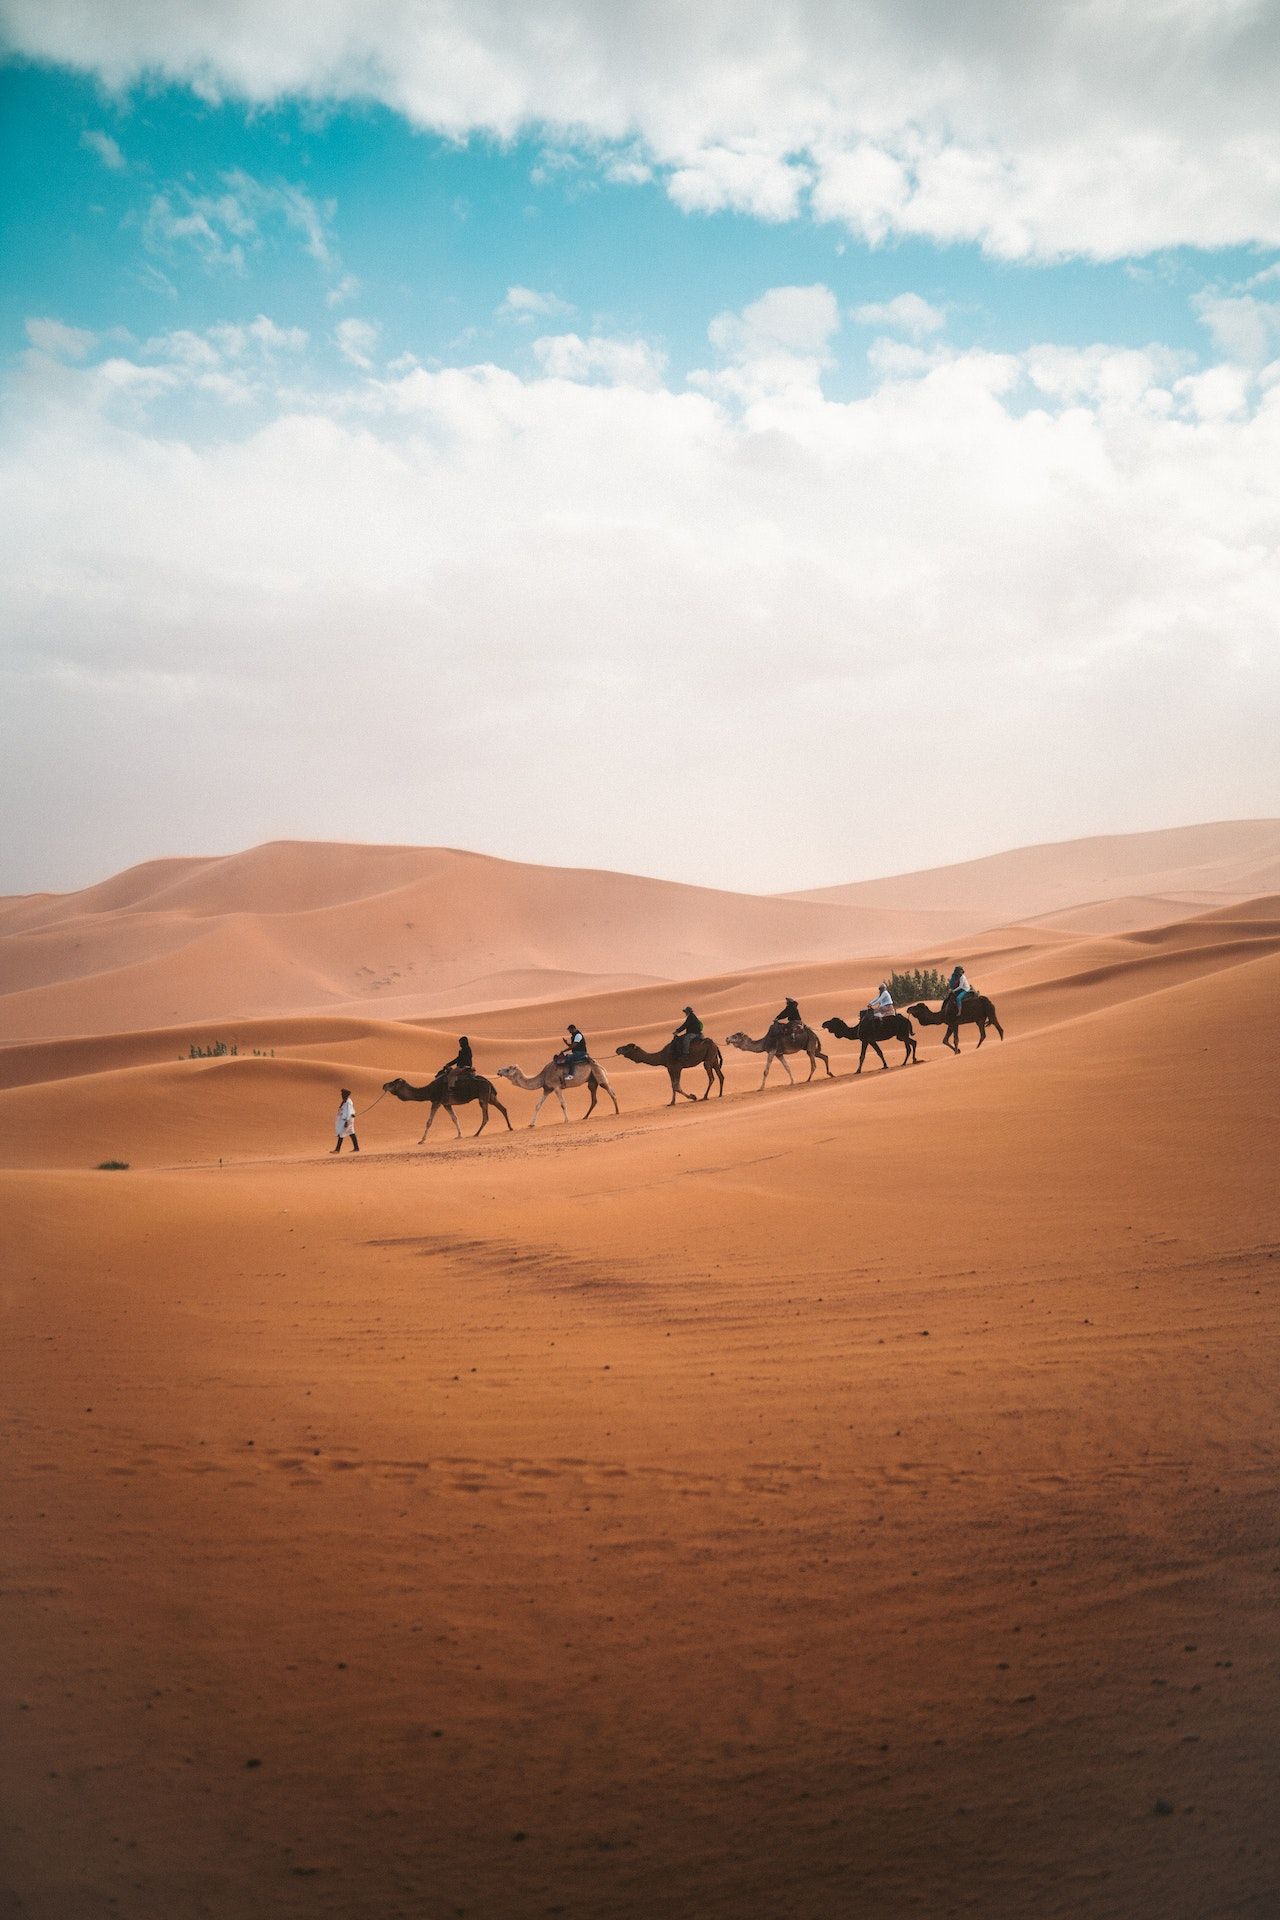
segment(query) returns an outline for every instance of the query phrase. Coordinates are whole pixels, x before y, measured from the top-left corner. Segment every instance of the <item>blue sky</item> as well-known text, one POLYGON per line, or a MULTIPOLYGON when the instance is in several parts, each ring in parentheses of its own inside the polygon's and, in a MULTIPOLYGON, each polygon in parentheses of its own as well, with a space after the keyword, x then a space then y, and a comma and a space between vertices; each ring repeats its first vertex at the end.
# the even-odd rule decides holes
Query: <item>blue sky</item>
POLYGON ((1280 707, 1280 40, 1255 4, 1118 0, 1059 10, 997 0, 943 12, 926 0, 529 0, 313 0, 303 33, 293 1, 0 0, 0 92, 0 797, 0 890, 71 886, 157 854, 215 852, 282 836, 446 844, 554 864, 607 866, 764 891, 836 882, 1043 840, 1280 811, 1275 743, 1280 707))
MULTIPOLYGON (((25 321, 36 313, 102 333, 119 328, 136 338, 270 315, 280 325, 305 327, 321 350, 337 318, 356 312, 381 324, 385 352, 456 365, 483 359, 528 368, 532 328, 499 312, 508 286, 532 287, 565 303, 537 327, 645 336, 666 350, 674 376, 707 364, 707 325, 719 311, 741 308, 770 286, 824 282, 847 310, 912 290, 947 312, 947 336, 958 346, 1015 352, 1036 342, 1144 346, 1154 341, 1204 358, 1209 344, 1191 298, 1207 286, 1236 286, 1277 256, 1257 248, 1163 249, 1139 260, 1006 262, 987 257, 978 246, 899 238, 874 247, 831 222, 762 220, 736 211, 686 214, 658 183, 613 184, 595 154, 537 138, 444 140, 381 106, 209 104, 184 87, 141 87, 119 94, 81 76, 17 62, 0 71, 5 174, 17 186, 0 207, 3 348, 10 359, 26 348, 25 321), (148 210, 156 197, 217 196, 230 174, 305 191, 322 218, 331 264, 307 258, 302 236, 278 218, 264 220, 237 265, 207 260, 195 246, 148 233, 148 210), (96 135, 113 141, 123 164, 105 165, 96 135)), ((868 381, 861 351, 875 330, 849 323, 828 392, 859 392, 868 381)))

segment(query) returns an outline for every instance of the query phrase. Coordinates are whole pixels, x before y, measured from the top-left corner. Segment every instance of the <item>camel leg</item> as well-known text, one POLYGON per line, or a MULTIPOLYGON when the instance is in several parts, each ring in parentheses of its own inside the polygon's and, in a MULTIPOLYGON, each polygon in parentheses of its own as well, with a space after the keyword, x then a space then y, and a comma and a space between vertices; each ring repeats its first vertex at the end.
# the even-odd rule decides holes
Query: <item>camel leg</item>
POLYGON ((597 1104, 597 1083, 593 1077, 588 1081, 589 1105, 584 1119, 591 1117, 597 1104))
MULTIPOLYGON (((867 1043, 879 1058, 882 1070, 887 1069, 887 1063, 881 1049, 876 1041, 872 1040, 867 1043)), ((859 1070, 861 1070, 861 1063, 859 1070)))
POLYGON ((459 1139, 463 1138, 462 1130, 455 1111, 452 1105, 448 1105, 446 1109, 455 1127, 455 1136, 459 1139))
POLYGON ((438 1110, 438 1104, 433 1103, 430 1108, 427 1120, 422 1134, 418 1143, 420 1145, 424 1144, 438 1110))
POLYGON ((999 1036, 1003 1042, 1004 1036, 1004 1032, 998 1021, 993 1016, 991 1024, 994 1025, 999 1036))
POLYGON ((557 1086, 554 1090, 559 1103, 561 1105, 563 1120, 567 1124, 570 1118, 565 1100, 563 1096, 563 1090, 557 1086))
POLYGON ((473 1137, 478 1137, 485 1129, 488 1123, 489 1115, 489 1107, 487 1102, 482 1100, 481 1105, 482 1116, 481 1123, 473 1137))
POLYGON ((978 1028, 979 1036, 977 1044, 979 1050, 984 1043, 986 1035, 986 1022, 978 1022, 978 1028))
MULTIPOLYGON (((826 1070, 827 1077, 835 1077, 832 1070, 828 1056, 819 1048, 817 1057, 822 1060, 826 1070)), ((880 1052, 877 1046, 877 1052, 880 1052)))
MULTIPOLYGON (((535 1127, 538 1115, 551 1089, 544 1087, 541 1095, 535 1107, 530 1123, 531 1130, 535 1127)), ((561 1103, 563 1108, 563 1099, 561 1103)))
POLYGON ((615 1115, 620 1115, 620 1107, 610 1083, 604 1082, 604 1090, 608 1093, 614 1107, 615 1115))
POLYGON ((861 1074, 863 1070, 863 1066, 868 1048, 868 1042, 864 1041, 861 1044, 859 1063, 854 1077, 861 1074))
POLYGON ((502 1115, 508 1127, 508 1130, 514 1130, 508 1113, 504 1105, 496 1099, 491 1102, 502 1115))
POLYGON ((718 1097, 723 1099, 725 1084, 722 1068, 718 1067, 714 1070, 717 1076, 719 1084, 719 1092, 718 1097))

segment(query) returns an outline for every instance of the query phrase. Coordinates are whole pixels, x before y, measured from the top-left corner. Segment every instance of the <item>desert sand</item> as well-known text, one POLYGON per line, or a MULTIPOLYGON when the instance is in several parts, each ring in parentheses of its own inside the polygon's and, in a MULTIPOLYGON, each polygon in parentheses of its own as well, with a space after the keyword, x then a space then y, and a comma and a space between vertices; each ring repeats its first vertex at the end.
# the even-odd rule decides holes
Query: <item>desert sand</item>
POLYGON ((1280 1912, 1280 1665, 1276 1657, 1280 1220, 1276 1192, 1280 931, 1275 822, 1125 841, 1123 857, 1026 850, 973 882, 916 875, 865 900, 768 901, 410 849, 267 848, 228 860, 153 863, 79 895, 0 903, 0 1202, 5 1212, 0 1885, 23 1916, 602 1916, 1257 1916, 1280 1912), (886 965, 960 959, 997 1003, 1007 1036, 953 1058, 922 1028, 919 1066, 855 1074, 856 1049, 832 1045, 836 1079, 757 1092, 761 1061, 726 1051, 727 1097, 668 1110, 666 1076, 615 1059, 622 1039, 660 1040, 692 998, 713 1033, 759 1031, 790 990, 812 1020, 854 1013, 886 965), (375 1099, 392 1073, 425 1080, 466 1023, 482 1071, 545 1060, 570 1014, 580 1019, 623 1104, 583 1124, 498 1083, 516 1127, 456 1143, 444 1118, 418 1150, 424 1108, 375 1099), (362 1154, 330 1156, 338 1084, 356 1089, 362 1154), (223 1038, 236 1058, 184 1057, 223 1038))

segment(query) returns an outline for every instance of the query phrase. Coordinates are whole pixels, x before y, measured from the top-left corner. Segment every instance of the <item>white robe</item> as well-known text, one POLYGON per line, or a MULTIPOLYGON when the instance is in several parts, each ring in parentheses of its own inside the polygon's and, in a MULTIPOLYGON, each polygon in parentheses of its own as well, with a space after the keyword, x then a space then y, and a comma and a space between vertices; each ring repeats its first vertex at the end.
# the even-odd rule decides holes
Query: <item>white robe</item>
POLYGON ((348 1097, 341 1104, 335 1120, 335 1130, 338 1138, 349 1137, 353 1136, 355 1131, 355 1111, 353 1101, 348 1097))

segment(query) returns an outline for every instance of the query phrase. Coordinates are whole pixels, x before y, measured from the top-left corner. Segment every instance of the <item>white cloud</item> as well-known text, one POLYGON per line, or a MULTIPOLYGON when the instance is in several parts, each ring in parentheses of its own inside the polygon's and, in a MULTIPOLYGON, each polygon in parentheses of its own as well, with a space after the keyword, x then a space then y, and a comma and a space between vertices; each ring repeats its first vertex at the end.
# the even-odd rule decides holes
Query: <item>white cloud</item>
POLYGON ((927 350, 916 344, 906 342, 887 336, 880 336, 871 342, 867 350, 867 362, 872 371, 883 379, 915 379, 955 358, 945 349, 927 350))
POLYGON ((1250 398, 1250 380, 1246 371, 1238 366, 1222 365, 1182 378, 1175 385, 1175 391, 1186 408, 1198 419, 1207 423, 1220 422, 1243 416, 1247 412, 1250 398))
POLYGON ((748 212, 770 221, 785 221, 797 216, 801 195, 811 178, 810 170, 775 152, 762 142, 739 142, 735 144, 707 144, 694 157, 673 168, 667 178, 668 191, 675 203, 687 212, 711 213, 731 208, 748 212))
POLYGON ((806 286, 784 286, 771 289, 739 313, 722 313, 711 322, 708 333, 713 344, 736 359, 751 359, 778 350, 827 361, 830 342, 839 324, 838 302, 829 288, 820 283, 806 286))
POLYGON ((1248 367, 1260 367, 1270 359, 1280 345, 1280 302, 1261 300, 1249 293, 1230 295, 1206 290, 1192 302, 1219 350, 1230 359, 1248 367))
MULTIPOLYGON (((219 368, 29 358, 0 460, 0 630, 8 666, 0 806, 43 863, 30 885, 83 869, 85 821, 108 822, 93 847, 104 868, 146 851, 235 846, 274 831, 425 840, 784 888, 865 869, 897 870, 936 854, 936 809, 961 792, 975 848, 1114 826, 1275 810, 1274 739, 1280 712, 1280 385, 1262 392, 1239 368, 1181 375, 1164 360, 1101 347, 1070 358, 956 354, 853 400, 724 406, 708 394, 582 377, 595 371, 589 340, 544 350, 545 373, 529 380, 491 366, 406 371, 290 402, 277 418, 188 439, 146 419, 146 396, 219 368), (46 744, 58 738, 56 807, 46 744)), ((726 350, 820 361, 834 318, 824 301, 766 298, 722 328, 726 350)))
POLYGON ((115 139, 104 131, 85 129, 80 136, 80 146, 95 153, 104 167, 111 171, 125 171, 128 164, 122 151, 115 139))
POLYGON ((31 317, 25 321, 25 333, 30 344, 38 352, 52 358, 73 361, 83 361, 96 344, 97 336, 91 332, 70 326, 54 318, 31 317))
POLYGON ((334 210, 332 203, 317 203, 301 186, 286 182, 265 183, 236 168, 220 175, 217 191, 197 192, 179 183, 153 196, 144 221, 144 241, 153 251, 173 256, 189 248, 207 270, 244 273, 247 253, 263 245, 264 228, 283 227, 298 237, 304 250, 326 274, 338 270, 328 231, 334 210))
POLYGON ((1040 394, 1061 406, 1082 405, 1168 412, 1172 387, 1191 369, 1191 355, 1156 346, 1138 350, 1096 343, 1084 349, 1042 344, 1029 349, 1024 358, 1028 377, 1040 394))
POLYGON ((714 318, 707 331, 710 342, 729 364, 718 372, 694 375, 694 384, 723 398, 750 401, 785 393, 817 392, 822 372, 833 364, 830 344, 840 324, 838 301, 828 286, 818 285, 774 287, 739 312, 724 312, 714 318))
POLYGON ((653 168, 682 207, 702 212, 732 207, 769 219, 793 218, 804 206, 877 242, 895 234, 978 242, 996 255, 1118 257, 1178 245, 1280 244, 1280 45, 1266 0, 1101 0, 1082 6, 1029 6, 1022 0, 946 9, 918 0, 715 0, 693 10, 664 0, 642 7, 559 0, 553 11, 483 0, 437 0, 429 9, 394 0, 316 0, 301 34, 294 0, 214 0, 195 8, 126 0, 91 8, 81 0, 0 0, 0 19, 15 51, 92 72, 114 88, 153 75, 253 101, 378 99, 413 122, 457 138, 478 130, 504 138, 534 128, 545 140, 544 177, 565 159, 623 177, 653 168))
POLYGON ((352 317, 339 321, 335 331, 335 338, 341 353, 350 363, 364 370, 370 369, 380 334, 380 327, 377 323, 352 317))
POLYGON ((611 383, 649 389, 661 387, 667 356, 643 340, 620 339, 595 335, 585 339, 573 332, 561 335, 543 336, 533 342, 533 351, 540 367, 550 379, 584 382, 598 376, 611 383))
POLYGON ((496 311, 499 318, 514 319, 528 324, 538 318, 567 313, 573 310, 570 305, 553 294, 540 291, 519 284, 508 287, 503 301, 496 311))
POLYGON ((862 304, 853 309, 852 316, 859 325, 881 328, 893 333, 903 333, 917 342, 943 329, 946 324, 945 311, 932 305, 918 294, 909 291, 898 295, 886 302, 862 304))
POLYGON ((206 269, 244 273, 246 244, 257 240, 257 226, 235 194, 195 194, 178 186, 168 192, 153 195, 144 223, 144 240, 151 249, 171 255, 186 247, 191 249, 206 269))

